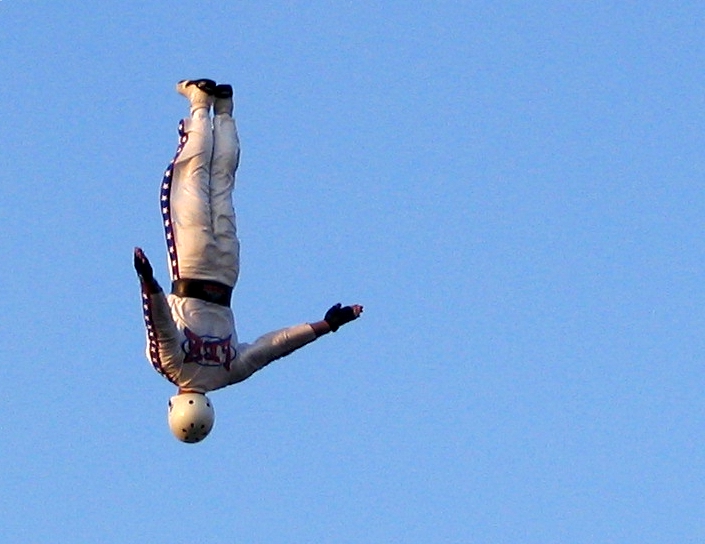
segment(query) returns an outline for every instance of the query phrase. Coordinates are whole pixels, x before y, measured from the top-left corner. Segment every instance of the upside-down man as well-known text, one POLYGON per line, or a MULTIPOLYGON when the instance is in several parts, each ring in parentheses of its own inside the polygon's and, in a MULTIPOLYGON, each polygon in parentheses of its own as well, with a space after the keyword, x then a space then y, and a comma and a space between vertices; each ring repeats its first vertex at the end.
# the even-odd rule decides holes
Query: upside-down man
POLYGON ((230 301, 239 273, 239 245, 232 197, 240 150, 233 112, 232 87, 206 79, 180 81, 176 90, 190 100, 190 116, 180 122, 178 149, 164 176, 161 188, 161 209, 169 254, 171 293, 166 295, 154 277, 152 266, 141 248, 134 248, 134 265, 140 280, 148 346, 148 357, 155 369, 179 389, 169 402, 169 427, 178 439, 189 443, 200 442, 212 429, 215 415, 212 404, 206 393, 242 381, 271 362, 292 352, 359 317, 363 309, 360 305, 343 306, 336 304, 327 311, 323 320, 293 326, 266 334, 250 344, 238 342, 230 301))

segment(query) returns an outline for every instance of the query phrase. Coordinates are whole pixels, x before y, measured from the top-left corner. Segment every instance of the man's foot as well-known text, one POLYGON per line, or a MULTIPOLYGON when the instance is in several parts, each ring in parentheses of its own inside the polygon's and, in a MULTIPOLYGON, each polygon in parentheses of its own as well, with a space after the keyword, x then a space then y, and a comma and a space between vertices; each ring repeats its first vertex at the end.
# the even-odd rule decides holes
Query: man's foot
POLYGON ((215 81, 208 79, 197 79, 195 80, 183 80, 177 83, 176 90, 190 101, 193 110, 202 107, 210 107, 213 102, 213 97, 216 87, 215 81))
POLYGON ((200 79, 190 80, 186 79, 178 82, 176 87, 178 92, 186 96, 188 93, 194 90, 189 88, 193 86, 209 95, 213 95, 217 86, 215 81, 208 79, 200 79))
POLYGON ((232 115, 233 109, 233 90, 231 85, 227 84, 220 84, 215 87, 214 96, 215 96, 214 109, 214 114, 216 115, 223 114, 232 115))
POLYGON ((220 84, 216 85, 213 93, 216 98, 231 98, 233 95, 233 90, 231 85, 227 84, 220 84))

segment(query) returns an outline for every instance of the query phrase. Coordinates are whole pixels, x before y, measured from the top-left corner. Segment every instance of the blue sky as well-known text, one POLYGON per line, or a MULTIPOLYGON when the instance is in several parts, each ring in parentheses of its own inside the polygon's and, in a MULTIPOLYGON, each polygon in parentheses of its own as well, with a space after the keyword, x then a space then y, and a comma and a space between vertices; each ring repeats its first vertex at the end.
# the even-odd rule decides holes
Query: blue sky
POLYGON ((3 389, 0 520, 3 542, 166 542, 643 543, 702 542, 705 537, 703 276, 705 84, 703 73, 705 4, 697 2, 323 2, 61 2, 0 0, 0 70, 3 76, 0 186, 3 389), (173 389, 146 362, 138 287, 131 265, 132 247, 142 245, 166 284, 167 271, 157 198, 160 175, 176 149, 176 124, 188 109, 174 82, 197 76, 233 83, 243 154, 236 195, 243 263, 234 303, 240 338, 245 341, 282 326, 319 319, 334 302, 365 304, 364 318, 261 371, 243 384, 212 394, 218 418, 212 436, 195 447, 176 442, 166 427, 166 402, 173 389))

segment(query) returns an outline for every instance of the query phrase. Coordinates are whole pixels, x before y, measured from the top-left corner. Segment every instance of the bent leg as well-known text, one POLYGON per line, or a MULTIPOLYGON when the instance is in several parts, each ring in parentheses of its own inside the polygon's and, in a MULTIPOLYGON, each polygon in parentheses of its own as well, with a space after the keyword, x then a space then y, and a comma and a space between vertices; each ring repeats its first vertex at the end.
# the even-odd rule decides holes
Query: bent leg
POLYGON ((161 191, 161 206, 169 255, 171 277, 172 281, 182 278, 205 279, 215 279, 213 275, 215 248, 215 242, 212 231, 209 187, 210 171, 213 149, 213 137, 210 117, 206 108, 195 110, 191 117, 183 120, 179 125, 180 143, 175 157, 165 173, 161 191))
POLYGON ((236 217, 232 197, 235 181, 235 174, 239 163, 240 149, 235 121, 229 113, 218 113, 214 118, 213 122, 214 144, 213 157, 211 167, 211 178, 210 197, 213 232, 215 240, 218 281, 232 287, 236 284, 239 273, 239 254, 240 246, 237 236, 236 217))

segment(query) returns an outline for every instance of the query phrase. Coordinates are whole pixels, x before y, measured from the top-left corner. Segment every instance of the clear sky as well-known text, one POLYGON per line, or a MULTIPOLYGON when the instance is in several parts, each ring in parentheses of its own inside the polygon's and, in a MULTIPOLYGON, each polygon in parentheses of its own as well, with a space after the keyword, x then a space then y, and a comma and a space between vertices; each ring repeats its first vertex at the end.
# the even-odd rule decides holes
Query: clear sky
POLYGON ((700 543, 705 541, 704 341, 705 7, 704 2, 418 1, 75 2, 0 0, 0 150, 2 417, 0 449, 0 539, 4 543, 315 543, 700 543), (158 182, 177 145, 176 127, 188 104, 173 89, 178 79, 202 77, 233 83, 243 154, 235 197, 242 243, 242 276, 233 300, 241 341, 284 326, 319 319, 333 302, 365 304, 364 318, 263 370, 240 385, 212 394, 218 417, 211 437, 197 446, 178 443, 166 426, 166 403, 174 389, 146 361, 138 284, 131 265, 132 247, 143 246, 164 285, 168 279, 158 203, 158 182))

